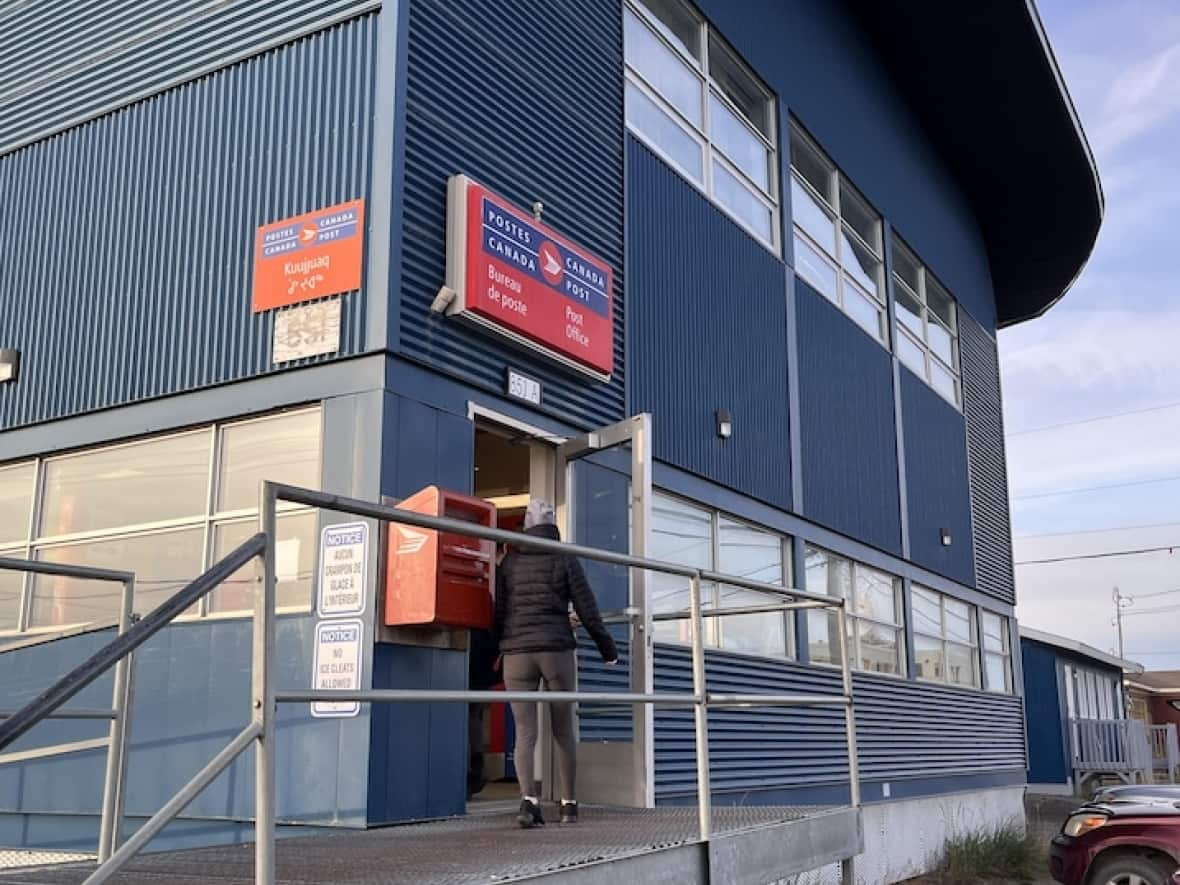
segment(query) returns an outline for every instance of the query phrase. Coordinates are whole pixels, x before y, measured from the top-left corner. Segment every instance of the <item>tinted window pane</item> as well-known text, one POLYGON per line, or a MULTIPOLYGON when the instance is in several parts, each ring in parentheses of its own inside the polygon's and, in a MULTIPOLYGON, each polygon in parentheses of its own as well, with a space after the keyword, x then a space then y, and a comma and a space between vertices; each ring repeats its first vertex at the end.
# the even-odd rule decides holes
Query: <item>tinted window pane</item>
MULTIPOLYGON (((0 570, 0 631, 17 630, 24 575, 20 572, 0 570)), ((0 557, 23 559, 25 555, 24 549, 12 551, 0 551, 0 557)))
POLYGON ((200 431, 192 433, 46 461, 44 510, 40 535, 46 537, 202 515, 207 508, 210 432, 200 431))
POLYGON ((982 616, 984 639, 983 645, 986 650, 1003 653, 1007 651, 1007 638, 1005 632, 1005 619, 1000 616, 985 612, 982 616))
POLYGON ((1011 689, 1008 676, 1008 659, 1004 656, 988 653, 985 657, 985 667, 986 687, 989 691, 1002 692, 1009 692, 1011 689))
POLYGON ((644 0, 643 5, 657 18, 657 26, 662 34, 681 51, 695 59, 700 58, 700 24, 687 10, 679 0, 644 0))
POLYGON ((260 486, 263 480, 271 480, 305 488, 318 489, 320 484, 320 412, 316 410, 229 426, 222 430, 222 457, 219 502, 220 512, 257 508, 260 486))
POLYGON ((794 238, 795 264, 796 272, 831 301, 837 302, 837 278, 835 269, 814 249, 797 234, 794 238))
POLYGON ((835 613, 813 610, 809 610, 808 615, 808 638, 811 661, 817 663, 839 663, 838 635, 838 623, 835 613))
MULTIPOLYGON (((311 512, 282 515, 278 522, 278 536, 276 544, 276 571, 277 575, 276 602, 278 608, 300 607, 306 608, 312 605, 314 560, 316 549, 316 514, 311 512)), ((251 563, 241 569, 210 595, 210 613, 247 612, 253 609, 255 566, 251 563)), ((215 530, 214 558, 221 559, 258 531, 257 520, 247 520, 217 526, 215 530)))
POLYGON ((772 138, 768 97, 752 77, 735 60, 730 52, 715 39, 710 37, 710 72, 714 81, 725 95, 754 126, 767 138, 772 138))
POLYGON ((917 298, 902 285, 898 283, 895 287, 895 297, 898 320, 906 327, 913 331, 920 340, 923 336, 922 317, 922 308, 917 298))
POLYGON ((957 390, 954 376, 936 360, 931 360, 931 383, 934 388, 947 399, 953 403, 957 402, 957 390))
POLYGON ((720 163, 713 162, 713 187, 716 198, 765 242, 769 243, 773 241, 773 213, 760 198, 720 163))
POLYGON ((945 622, 946 638, 966 642, 972 642, 974 637, 971 621, 974 609, 965 603, 948 598, 944 598, 945 622))
POLYGON ((845 285, 844 309, 855 322, 871 335, 879 340, 883 338, 883 322, 884 312, 878 303, 868 295, 853 285, 845 285))
POLYGON ((634 84, 628 82, 626 86, 626 114, 628 125, 648 139, 667 155, 680 170, 699 184, 703 181, 702 149, 699 143, 634 84))
POLYGON ((970 647, 953 643, 947 643, 947 681, 952 684, 971 687, 979 686, 975 649, 970 647))
POLYGON ((783 584, 782 540, 779 536, 764 532, 734 521, 722 518, 719 524, 719 542, 720 548, 719 571, 727 575, 732 575, 770 584, 783 584))
POLYGON ((931 276, 927 274, 926 285, 926 298, 928 307, 947 327, 953 330, 957 328, 955 321, 955 308, 954 301, 942 286, 931 276))
POLYGON ((945 671, 943 655, 943 644, 940 640, 921 635, 916 633, 914 637, 915 655, 915 661, 918 677, 925 679, 943 681, 945 671))
POLYGON ((940 598, 937 594, 914 585, 912 592, 912 604, 914 620, 913 630, 937 637, 942 635, 942 628, 940 606, 940 598))
POLYGON ((823 208, 810 191, 792 177, 792 211, 795 224, 801 228, 818 244, 832 256, 835 256, 835 223, 832 216, 827 209, 823 208))
POLYGON ((752 133, 748 127, 739 120, 723 102, 712 96, 710 121, 711 133, 714 144, 765 193, 769 193, 769 170, 770 154, 762 140, 752 133))
MULTIPOLYGON (((745 653, 778 657, 786 657, 787 649, 784 612, 727 616, 720 619, 721 648, 745 653)), ((761 593, 736 588, 724 587, 721 593, 721 608, 761 605, 778 601, 777 599, 761 593)))
POLYGON ((869 622, 859 622, 858 626, 861 658, 859 665, 862 669, 872 672, 895 674, 900 672, 898 630, 869 622))
POLYGON ((881 255, 880 236, 880 216, 846 184, 842 181, 840 187, 840 213, 845 222, 868 244, 877 255, 881 255))
POLYGON ((875 297, 880 297, 879 273, 881 263, 871 253, 849 236, 844 228, 841 228, 841 253, 843 266, 853 280, 875 297))
POLYGON ((683 59, 669 48, 642 22, 628 9, 625 13, 625 47, 627 64, 637 71, 658 94, 672 105, 691 122, 700 127, 702 114, 702 81, 683 59))
POLYGON ((853 614, 889 623, 897 623, 897 611, 895 591, 896 581, 891 575, 863 566, 857 566, 856 571, 856 602, 853 614))
POLYGON ((27 539, 28 535, 35 474, 35 464, 30 462, 0 469, 0 542, 22 541, 27 539))
POLYGON ((900 360, 920 377, 926 378, 925 351, 905 333, 899 330, 897 341, 897 352, 900 360))
POLYGON ((893 271, 916 293, 920 293, 920 264, 910 251, 901 245, 898 241, 894 240, 893 251, 893 271))
POLYGON ((931 350, 948 366, 954 366, 954 354, 951 334, 936 320, 932 319, 927 326, 928 335, 927 335, 931 350))
MULTIPOLYGON (((712 568, 712 517, 710 513, 665 496, 655 495, 652 504, 652 526, 650 542, 653 558, 659 559, 699 568, 712 568)), ((689 607, 688 580, 676 576, 653 574, 651 578, 652 606, 655 612, 687 611, 689 607)), ((655 638, 676 641, 689 641, 690 627, 688 621, 659 622, 653 628, 655 638)), ((702 586, 702 598, 711 591, 702 586)))
POLYGON ((793 167, 827 203, 834 206, 834 168, 807 140, 794 134, 791 143, 791 163, 793 167))
MULTIPOLYGON (((202 572, 203 528, 187 528, 180 530, 133 537, 107 539, 81 544, 48 548, 38 551, 38 558, 53 562, 131 571, 136 575, 134 611, 144 616, 202 572)), ((40 576, 34 582, 32 626, 58 626, 118 617, 121 589, 119 584, 40 576)))

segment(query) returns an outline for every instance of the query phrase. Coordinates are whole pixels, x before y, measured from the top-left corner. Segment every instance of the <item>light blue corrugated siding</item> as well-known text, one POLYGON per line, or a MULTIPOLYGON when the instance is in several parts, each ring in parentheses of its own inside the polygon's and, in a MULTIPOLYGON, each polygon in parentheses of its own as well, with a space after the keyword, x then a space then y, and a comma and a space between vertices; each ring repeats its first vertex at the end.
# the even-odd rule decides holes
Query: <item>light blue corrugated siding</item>
MULTIPOLYGON (((952 777, 1025 769, 1024 732, 1021 699, 954 689, 923 683, 857 674, 854 688, 861 778, 867 781, 952 777)), ((710 716, 710 756, 713 789, 718 792, 766 791, 846 783, 848 775, 843 714, 840 710, 784 709, 714 711, 710 716)), ((839 693, 839 673, 833 670, 728 654, 714 650, 707 653, 707 681, 710 692, 839 693)), ((695 794, 696 774, 692 711, 656 711, 656 797, 665 800, 695 794)), ((656 645, 656 692, 691 692, 691 666, 688 649, 656 645)))
POLYGON ((138 0, 81 0, 69 3, 32 3, 16 6, 0 20, 0 153, 192 79, 248 56, 381 6, 377 0, 178 0, 146 3, 138 0))
POLYGON ((786 270, 782 263, 636 139, 627 138, 628 288, 632 327, 632 411, 651 411, 655 427, 655 457, 785 509, 791 507, 791 466, 789 458, 786 326, 786 270), (722 441, 715 432, 715 411, 729 410, 736 428, 732 438, 722 441))
MULTIPOLYGON (((270 372, 274 312, 254 316, 250 307, 254 231, 260 224, 368 194, 377 16, 367 16, 310 36, 0 158, 0 252, 0 341, 23 352, 20 381, 0 387, 0 427, 14 427, 270 372)), ((354 354, 364 348, 364 292, 343 296, 341 355, 354 354)))
POLYGON ((623 184, 622 57, 621 16, 617 0, 502 2, 493 10, 475 0, 416 0, 411 4, 406 101, 400 347, 403 354, 488 391, 503 393, 506 366, 514 366, 544 381, 544 410, 569 422, 591 427, 617 421, 624 415, 623 184), (589 380, 508 345, 496 337, 435 316, 429 308, 445 277, 446 187, 449 176, 463 171, 522 207, 541 199, 547 223, 608 262, 615 272, 615 373, 609 385, 589 380))

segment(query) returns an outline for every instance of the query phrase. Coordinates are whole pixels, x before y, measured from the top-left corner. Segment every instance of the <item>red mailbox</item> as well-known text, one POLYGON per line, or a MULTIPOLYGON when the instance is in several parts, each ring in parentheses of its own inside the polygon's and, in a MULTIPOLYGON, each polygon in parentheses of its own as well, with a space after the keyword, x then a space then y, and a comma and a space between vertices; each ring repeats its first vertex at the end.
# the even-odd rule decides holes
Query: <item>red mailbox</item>
MULTIPOLYGON (((487 629, 493 627, 493 587, 495 563, 494 543, 462 535, 444 533, 391 523, 388 527, 388 543, 385 603, 385 624, 391 626, 442 626, 487 629)), ((487 527, 496 525, 496 508, 490 502, 429 486, 403 501, 397 507, 414 512, 463 520, 487 527)))

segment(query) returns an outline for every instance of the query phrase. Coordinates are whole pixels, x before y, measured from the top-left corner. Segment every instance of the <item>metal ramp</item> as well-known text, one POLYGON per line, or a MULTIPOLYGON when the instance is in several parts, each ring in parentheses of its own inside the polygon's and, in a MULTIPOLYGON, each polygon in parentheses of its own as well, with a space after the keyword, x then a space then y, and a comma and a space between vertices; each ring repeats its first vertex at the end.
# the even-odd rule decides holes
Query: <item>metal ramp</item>
MULTIPOLYGON (((542 830, 525 831, 516 827, 513 813, 479 814, 463 818, 345 834, 283 839, 277 844, 276 885, 335 883, 342 885, 487 885, 511 882, 536 882, 572 885, 637 881, 650 885, 723 885, 762 885, 837 861, 861 851, 862 839, 859 812, 850 808, 718 807, 713 810, 714 833, 707 845, 699 841, 696 808, 618 809, 583 807, 581 822, 574 828, 551 824, 542 830)), ((122 885, 246 885, 254 882, 254 847, 248 844, 143 855, 132 861, 110 881, 122 885)), ((80 885, 96 866, 91 862, 0 873, 0 885, 80 885)))

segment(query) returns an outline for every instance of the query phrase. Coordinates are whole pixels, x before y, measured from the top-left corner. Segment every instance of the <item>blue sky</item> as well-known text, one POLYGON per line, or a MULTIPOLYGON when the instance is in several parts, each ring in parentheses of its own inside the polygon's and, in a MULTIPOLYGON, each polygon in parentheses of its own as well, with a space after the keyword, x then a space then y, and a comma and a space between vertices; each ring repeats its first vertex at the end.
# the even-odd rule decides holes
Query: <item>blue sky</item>
MULTIPOLYGON (((1180 591, 1180 558, 1180 176, 1180 3, 1175 0, 1040 0, 1037 4, 1098 163, 1106 198, 1105 220, 1093 256, 1072 291, 1046 317, 1000 334, 1016 561, 1176 544, 1176 552, 1017 567, 1019 617, 1025 625, 1077 638, 1104 650, 1116 649, 1112 588, 1137 597, 1125 624, 1127 656, 1152 669, 1180 669, 1180 591)), ((1052 206, 1025 207, 1043 214, 1045 225, 1053 224, 1052 206)))

